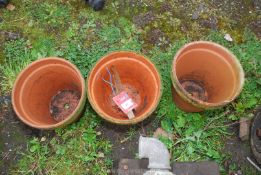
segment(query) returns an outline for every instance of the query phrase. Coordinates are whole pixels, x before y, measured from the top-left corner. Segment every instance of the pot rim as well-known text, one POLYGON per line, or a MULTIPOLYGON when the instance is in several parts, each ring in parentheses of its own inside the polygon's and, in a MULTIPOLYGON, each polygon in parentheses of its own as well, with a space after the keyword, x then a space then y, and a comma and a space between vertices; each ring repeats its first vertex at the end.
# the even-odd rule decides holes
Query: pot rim
POLYGON ((229 50, 223 46, 219 44, 209 41, 194 41, 189 43, 188 43, 181 47, 175 55, 173 61, 172 60, 171 75, 172 85, 178 94, 182 99, 196 107, 203 109, 213 109, 224 106, 232 101, 239 96, 240 92, 242 91, 245 79, 244 71, 241 64, 240 63, 236 56, 229 50), (202 101, 197 99, 190 96, 182 86, 179 81, 177 77, 176 72, 177 59, 186 48, 192 45, 196 45, 198 44, 205 44, 212 45, 218 48, 223 50, 229 55, 230 55, 239 73, 239 77, 240 81, 239 86, 235 94, 235 95, 228 100, 222 102, 216 103, 211 103, 202 101))
MULTIPOLYGON (((84 104, 86 100, 85 81, 82 74, 81 73, 77 67, 73 64, 71 62, 59 57, 54 57, 56 56, 52 57, 41 58, 35 61, 34 61, 25 67, 18 75, 15 81, 12 92, 12 104, 13 108, 19 119, 28 125, 34 128, 47 130, 48 129, 52 129, 56 128, 61 127, 64 125, 69 124, 72 117, 78 114, 82 107, 82 104, 84 104), (45 61, 47 60, 58 60, 62 62, 66 63, 73 67, 79 77, 81 84, 81 88, 82 94, 81 92, 81 97, 77 106, 75 109, 66 119, 59 122, 55 124, 46 125, 42 125, 40 126, 27 121, 23 118, 20 112, 18 112, 17 107, 18 106, 14 103, 15 99, 15 93, 18 82, 25 72, 27 72, 32 66, 41 62, 45 61)), ((29 76, 25 78, 28 79, 26 78, 31 77, 29 76)), ((47 64, 43 65, 46 66, 46 65, 47 64)))
POLYGON ((87 80, 86 85, 87 83, 86 89, 87 87, 87 96, 90 104, 97 114, 107 121, 114 124, 125 125, 131 125, 136 124, 144 120, 150 116, 156 109, 160 101, 162 94, 163 88, 162 83, 162 79, 160 74, 156 66, 157 65, 154 65, 152 61, 142 54, 131 51, 126 50, 123 50, 119 51, 114 51, 110 52, 99 59, 92 67, 90 72, 88 73, 87 80), (95 67, 102 61, 106 59, 106 58, 119 53, 132 54, 142 56, 143 60, 144 59, 154 67, 159 77, 159 93, 155 103, 148 112, 149 113, 144 114, 141 116, 137 118, 136 117, 132 119, 126 120, 122 120, 111 117, 103 112, 101 112, 100 108, 96 107, 96 104, 95 104, 91 94, 90 93, 89 86, 91 74, 92 74, 95 67))

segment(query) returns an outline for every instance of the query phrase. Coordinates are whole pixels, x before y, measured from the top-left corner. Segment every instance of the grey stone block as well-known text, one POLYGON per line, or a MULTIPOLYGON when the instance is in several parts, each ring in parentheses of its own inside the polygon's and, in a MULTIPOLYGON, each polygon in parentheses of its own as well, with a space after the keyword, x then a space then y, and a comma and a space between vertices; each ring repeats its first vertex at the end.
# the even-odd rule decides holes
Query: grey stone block
POLYGON ((215 162, 207 161, 203 161, 205 162, 190 162, 174 163, 172 166, 172 172, 176 175, 220 175, 218 164, 215 162))
POLYGON ((241 118, 240 121, 239 136, 242 141, 244 141, 249 140, 250 134, 250 130, 251 120, 247 118, 241 118))
MULTIPOLYGON (((219 170, 218 164, 214 162, 210 161, 206 161, 202 162, 190 162, 174 163, 171 165, 172 169, 172 172, 176 175, 220 175, 219 170)), ((115 175, 142 175, 147 171, 148 161, 147 159, 138 160, 132 159, 121 159, 118 165, 118 169, 114 170, 112 174, 115 175)))

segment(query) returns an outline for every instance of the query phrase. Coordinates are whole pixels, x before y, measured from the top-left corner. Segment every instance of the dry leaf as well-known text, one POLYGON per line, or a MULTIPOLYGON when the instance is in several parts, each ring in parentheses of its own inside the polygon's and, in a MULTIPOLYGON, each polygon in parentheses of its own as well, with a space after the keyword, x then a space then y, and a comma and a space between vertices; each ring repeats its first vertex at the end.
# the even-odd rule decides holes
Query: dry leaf
POLYGON ((15 6, 11 4, 8 4, 6 7, 6 9, 10 10, 8 11, 13 11, 15 8, 15 6))

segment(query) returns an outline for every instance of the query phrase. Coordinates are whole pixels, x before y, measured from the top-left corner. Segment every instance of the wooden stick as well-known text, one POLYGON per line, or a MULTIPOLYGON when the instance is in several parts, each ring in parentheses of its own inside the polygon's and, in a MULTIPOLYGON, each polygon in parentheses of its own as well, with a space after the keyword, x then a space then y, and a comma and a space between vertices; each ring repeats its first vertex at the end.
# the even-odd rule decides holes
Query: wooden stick
MULTIPOLYGON (((119 94, 123 89, 123 88, 120 77, 119 73, 117 71, 113 65, 111 68, 111 69, 114 80, 115 87, 116 91, 116 94, 119 94)), ((132 110, 128 112, 127 115, 129 119, 131 119, 135 118, 135 116, 133 112, 133 110, 132 110)))

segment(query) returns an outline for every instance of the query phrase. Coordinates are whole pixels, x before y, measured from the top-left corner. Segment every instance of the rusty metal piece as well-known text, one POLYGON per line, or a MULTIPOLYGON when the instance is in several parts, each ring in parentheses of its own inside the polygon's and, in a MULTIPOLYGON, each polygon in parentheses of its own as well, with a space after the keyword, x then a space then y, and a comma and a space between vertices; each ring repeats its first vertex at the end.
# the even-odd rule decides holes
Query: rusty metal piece
POLYGON ((261 128, 257 128, 259 129, 256 129, 256 136, 260 138, 261 138, 261 128))

